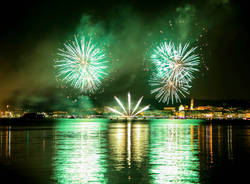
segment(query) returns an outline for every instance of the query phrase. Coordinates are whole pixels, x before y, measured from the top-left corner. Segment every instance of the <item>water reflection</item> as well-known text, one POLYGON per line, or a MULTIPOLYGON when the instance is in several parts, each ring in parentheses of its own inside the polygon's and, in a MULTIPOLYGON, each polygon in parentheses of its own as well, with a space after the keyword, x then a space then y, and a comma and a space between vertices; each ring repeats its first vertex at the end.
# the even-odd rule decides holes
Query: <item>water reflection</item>
POLYGON ((151 167, 150 172, 153 179, 153 183, 199 183, 199 165, 198 150, 193 148, 197 148, 198 142, 194 139, 194 135, 198 132, 193 130, 196 129, 197 125, 191 125, 181 124, 165 122, 154 122, 150 127, 150 163, 151 167))
POLYGON ((109 140, 110 158, 115 164, 115 166, 114 166, 116 170, 120 170, 126 166, 124 165, 128 165, 128 167, 130 167, 132 162, 136 162, 136 164, 140 164, 140 163, 145 161, 144 159, 147 155, 149 136, 149 126, 148 124, 136 123, 126 122, 128 123, 119 123, 111 124, 109 127, 109 140))
POLYGON ((207 125, 205 127, 206 131, 205 135, 206 133, 206 144, 207 156, 208 161, 209 159, 210 164, 213 164, 213 133, 212 124, 207 125))
POLYGON ((0 156, 5 157, 5 159, 9 159, 11 156, 11 137, 12 139, 11 130, 11 126, 2 126, 4 127, 0 127, 0 137, 1 135, 0 139, 1 149, 0 156))
POLYGON ((112 164, 115 170, 120 171, 124 166, 127 159, 126 158, 127 138, 127 133, 126 128, 127 130, 127 124, 123 123, 117 123, 115 124, 111 124, 109 127, 108 133, 109 137, 109 145, 110 151, 109 155, 110 161, 112 164))
POLYGON ((138 166, 142 165, 148 155, 149 136, 149 124, 136 123, 138 124, 132 124, 133 129, 132 144, 133 162, 135 162, 137 166, 138 166))
POLYGON ((149 132, 149 127, 148 123, 144 123, 140 122, 136 123, 130 122, 122 122, 116 123, 109 124, 108 132, 109 138, 108 146, 109 152, 109 160, 108 173, 116 173, 108 176, 109 181, 113 181, 112 182, 121 180, 125 182, 126 181, 134 181, 134 182, 138 181, 142 182, 143 181, 148 182, 149 180, 147 165, 148 159, 149 132))
POLYGON ((227 128, 227 136, 228 134, 227 138, 227 142, 228 144, 227 143, 228 151, 228 159, 232 160, 233 159, 233 155, 232 140, 232 125, 229 125, 227 128))
POLYGON ((211 172, 221 172, 221 166, 225 163, 230 165, 237 161, 248 160, 250 153, 250 126, 246 125, 244 126, 228 124, 218 124, 208 123, 192 120, 160 120, 140 122, 109 122, 106 120, 91 121, 85 120, 60 120, 55 125, 17 126, 0 126, 0 162, 8 164, 11 163, 15 168, 17 163, 22 170, 40 180, 44 183, 165 183, 209 183, 212 177, 211 172))
POLYGON ((69 124, 64 124, 56 129, 55 146, 56 146, 55 153, 53 156, 53 160, 52 164, 54 168, 54 173, 52 177, 53 181, 57 183, 87 183, 91 182, 98 183, 102 183, 106 182, 105 176, 106 170, 106 163, 105 146, 106 142, 101 135, 102 128, 102 124, 98 122, 83 122, 75 125, 69 124))

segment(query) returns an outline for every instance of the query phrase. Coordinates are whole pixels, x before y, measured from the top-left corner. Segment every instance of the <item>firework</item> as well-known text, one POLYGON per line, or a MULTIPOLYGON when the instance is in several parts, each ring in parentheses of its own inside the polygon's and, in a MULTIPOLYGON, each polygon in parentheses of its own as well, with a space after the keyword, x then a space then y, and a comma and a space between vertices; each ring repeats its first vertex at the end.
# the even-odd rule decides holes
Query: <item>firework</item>
POLYGON ((150 57, 150 59, 153 63, 155 67, 155 71, 152 76, 150 80, 150 85, 154 88, 150 93, 156 93, 156 99, 165 103, 166 101, 168 104, 171 98, 172 103, 174 102, 174 98, 177 102, 180 102, 180 95, 184 97, 189 93, 188 91, 191 87, 190 83, 194 77, 194 73, 199 70, 196 68, 199 64, 199 59, 198 55, 194 54, 196 47, 189 49, 188 50, 189 44, 185 44, 183 47, 180 43, 177 47, 172 43, 163 42, 157 47, 153 50, 153 54, 150 57))
POLYGON ((107 65, 108 61, 106 56, 104 50, 100 48, 95 44, 93 43, 92 39, 87 39, 83 37, 80 41, 75 35, 75 41, 69 42, 71 43, 64 44, 65 49, 59 49, 59 53, 60 59, 56 61, 56 67, 58 72, 57 76, 67 83, 68 83, 73 87, 79 89, 84 93, 93 93, 98 90, 104 77, 107 75, 107 65))
POLYGON ((117 102, 121 108, 123 112, 121 112, 113 108, 109 107, 107 108, 112 112, 113 112, 122 116, 129 117, 133 117, 142 112, 148 109, 149 109, 150 104, 142 108, 138 111, 137 110, 143 98, 143 97, 140 98, 136 104, 133 110, 131 108, 131 97, 129 91, 128 94, 128 107, 126 108, 122 103, 116 96, 114 97, 117 102))
POLYGON ((181 83, 183 82, 174 83, 173 81, 165 80, 162 78, 161 78, 155 74, 154 77, 151 78, 150 83, 153 88, 155 89, 151 90, 152 95, 153 93, 157 93, 155 97, 160 102, 166 103, 165 102, 169 103, 170 99, 171 100, 173 104, 174 100, 177 102, 181 102, 180 97, 181 94, 184 98, 186 94, 190 94, 188 90, 192 87, 187 83, 181 83))

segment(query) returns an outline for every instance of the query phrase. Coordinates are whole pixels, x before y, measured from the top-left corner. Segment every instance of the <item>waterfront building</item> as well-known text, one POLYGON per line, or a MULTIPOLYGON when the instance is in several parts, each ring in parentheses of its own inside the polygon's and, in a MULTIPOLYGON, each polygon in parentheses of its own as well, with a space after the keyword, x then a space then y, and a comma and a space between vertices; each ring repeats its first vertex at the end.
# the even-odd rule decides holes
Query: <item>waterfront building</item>
POLYGON ((166 111, 175 112, 176 110, 176 108, 174 107, 164 107, 164 111, 166 111))
POLYGON ((184 107, 185 106, 181 105, 179 107, 179 112, 184 111, 184 107))
POLYGON ((190 108, 190 110, 195 110, 193 109, 194 107, 194 99, 191 99, 190 108))

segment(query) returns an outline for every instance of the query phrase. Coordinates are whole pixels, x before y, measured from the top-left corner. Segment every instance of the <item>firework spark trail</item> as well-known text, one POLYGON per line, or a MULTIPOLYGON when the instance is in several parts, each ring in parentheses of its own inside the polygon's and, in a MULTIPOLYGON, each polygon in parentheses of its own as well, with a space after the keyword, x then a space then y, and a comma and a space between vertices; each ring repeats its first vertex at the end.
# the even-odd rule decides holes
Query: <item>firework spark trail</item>
POLYGON ((172 43, 163 42, 153 50, 153 54, 151 55, 150 59, 155 66, 155 71, 149 81, 150 85, 154 88, 150 93, 157 93, 155 97, 160 102, 165 102, 169 103, 170 98, 173 104, 175 98, 176 102, 180 102, 180 94, 185 98, 185 94, 189 94, 189 90, 191 87, 190 83, 194 77, 194 72, 198 71, 197 67, 199 64, 199 59, 198 55, 194 54, 196 47, 192 48, 188 51, 189 43, 185 44, 183 48, 180 43, 177 47, 172 43))
POLYGON ((130 114, 131 104, 131 99, 130 92, 128 92, 128 114, 130 114))
POLYGON ((166 101, 168 104, 171 98, 172 103, 173 101, 174 103, 174 98, 176 102, 181 102, 179 94, 181 94, 184 98, 185 96, 185 94, 189 94, 188 89, 192 86, 190 86, 187 84, 181 84, 177 85, 172 82, 164 82, 161 80, 157 80, 151 83, 152 87, 157 87, 150 92, 153 93, 157 93, 155 97, 157 99, 161 102, 165 103, 166 101))
POLYGON ((108 107, 109 110, 113 112, 121 115, 121 116, 125 116, 126 115, 110 107, 108 107))
POLYGON ((126 110, 125 109, 125 108, 120 100, 115 96, 114 99, 115 97, 115 99, 123 110, 125 114, 128 114, 126 110))
POLYGON ((149 109, 150 105, 147 106, 143 108, 139 111, 132 116, 135 116, 140 113, 148 109, 149 109))
POLYGON ((85 93, 93 93, 98 90, 104 77, 107 75, 107 65, 108 61, 104 51, 97 47, 97 45, 93 43, 92 39, 87 40, 84 38, 78 42, 76 35, 75 40, 70 43, 64 45, 65 49, 59 49, 58 55, 62 58, 56 62, 57 73, 58 71, 57 77, 60 78, 67 83, 71 84, 75 88, 79 89, 85 93))
POLYGON ((143 95, 138 101, 133 111, 132 112, 133 115, 135 111, 136 111, 140 104, 143 98, 143 95))
POLYGON ((117 102, 124 112, 125 113, 122 113, 119 111, 110 107, 108 107, 109 110, 122 116, 131 117, 133 117, 142 112, 148 109, 149 109, 150 105, 146 106, 137 112, 136 111, 140 104, 143 98, 143 97, 140 98, 137 103, 134 109, 131 114, 131 97, 129 91, 128 94, 128 110, 127 112, 123 104, 122 103, 116 96, 114 97, 117 102))

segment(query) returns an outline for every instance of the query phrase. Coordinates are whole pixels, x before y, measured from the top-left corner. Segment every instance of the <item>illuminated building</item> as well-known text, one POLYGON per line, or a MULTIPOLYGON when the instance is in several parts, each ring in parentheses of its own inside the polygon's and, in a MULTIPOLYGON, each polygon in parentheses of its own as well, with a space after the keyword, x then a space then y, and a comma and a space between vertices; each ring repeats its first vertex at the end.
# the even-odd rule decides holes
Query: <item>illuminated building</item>
POLYGON ((213 107, 211 106, 200 106, 195 109, 199 110, 213 110, 213 107))
POLYGON ((213 113, 215 118, 222 118, 223 116, 222 112, 215 112, 213 113))
POLYGON ((178 117, 181 118, 185 118, 185 111, 181 111, 178 113, 178 117))
POLYGON ((60 118, 67 117, 69 115, 68 112, 64 111, 54 111, 53 113, 53 117, 56 118, 60 118))
POLYGON ((181 105, 179 107, 179 112, 184 111, 184 107, 185 106, 181 105))
POLYGON ((194 104, 194 99, 191 99, 190 108, 190 110, 193 110, 194 104))
POLYGON ((184 112, 185 109, 183 105, 180 105, 179 108, 179 112, 175 114, 180 118, 185 118, 185 110, 184 112))
POLYGON ((175 107, 164 107, 165 112, 166 111, 170 111, 175 112, 176 108, 175 110, 175 107))

